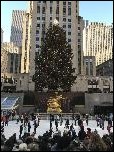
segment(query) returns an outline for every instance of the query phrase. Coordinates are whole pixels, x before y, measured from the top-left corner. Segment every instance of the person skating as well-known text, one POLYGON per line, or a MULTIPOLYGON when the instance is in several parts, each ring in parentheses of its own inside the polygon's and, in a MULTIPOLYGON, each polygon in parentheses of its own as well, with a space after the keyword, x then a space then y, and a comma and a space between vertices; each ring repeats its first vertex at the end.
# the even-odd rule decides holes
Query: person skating
POLYGON ((28 123, 28 116, 26 114, 24 120, 24 125, 27 125, 28 123))
POLYGON ((52 121, 50 119, 50 129, 52 129, 52 121))
POLYGON ((28 133, 30 133, 31 125, 30 124, 30 120, 28 123, 28 133))
POLYGON ((25 116, 21 115, 21 123, 23 123, 24 117, 25 116))
POLYGON ((22 134, 23 128, 23 124, 21 124, 20 127, 20 139, 22 134))
POLYGON ((37 125, 36 120, 34 120, 34 132, 36 135, 36 131, 37 125))
POLYGON ((58 122, 56 118, 55 121, 56 130, 58 130, 58 122))
POLYGON ((83 122, 80 118, 78 121, 78 126, 83 126, 83 122))
POLYGON ((74 123, 75 127, 76 125, 77 118, 75 116, 74 123))
POLYGON ((70 129, 69 128, 69 119, 67 119, 65 124, 66 128, 70 129))
POLYGON ((73 124, 72 122, 72 125, 70 127, 70 131, 72 131, 74 129, 73 124))
POLYGON ((88 127, 88 119, 89 117, 87 113, 86 116, 86 123, 88 127))
POLYGON ((63 121, 62 114, 60 117, 60 126, 62 126, 63 121))
POLYGON ((37 116, 37 123, 39 127, 40 120, 39 116, 38 118, 37 116))

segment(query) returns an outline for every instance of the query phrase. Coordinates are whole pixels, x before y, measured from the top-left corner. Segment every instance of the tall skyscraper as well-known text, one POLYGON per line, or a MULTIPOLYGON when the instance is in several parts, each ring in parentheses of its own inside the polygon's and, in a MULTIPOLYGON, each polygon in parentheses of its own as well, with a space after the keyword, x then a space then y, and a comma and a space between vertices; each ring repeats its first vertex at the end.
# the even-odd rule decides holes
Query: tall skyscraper
POLYGON ((102 64, 104 62, 110 59, 112 59, 113 42, 113 25, 106 25, 102 23, 92 22, 92 23, 88 25, 88 26, 84 28, 83 35, 83 44, 84 52, 84 56, 95 56, 96 60, 96 65, 102 64))
POLYGON ((2 70, 2 74, 4 71, 7 71, 7 73, 20 73, 21 65, 21 49, 22 48, 18 47, 11 42, 4 42, 6 43, 2 43, 2 48, 1 46, 2 50, 1 56, 2 62, 1 61, 2 65, 1 63, 2 70))
POLYGON ((74 55, 73 60, 73 65, 76 69, 75 73, 77 74, 81 73, 81 66, 82 66, 81 62, 82 48, 78 49, 78 45, 81 45, 80 41, 82 38, 78 33, 78 27, 82 26, 80 21, 83 18, 79 18, 79 2, 77 1, 29 1, 29 6, 25 16, 23 31, 22 53, 21 70, 22 73, 29 73, 29 88, 30 90, 34 90, 34 84, 32 81, 32 77, 35 72, 35 63, 34 58, 35 60, 35 55, 40 51, 40 47, 42 42, 42 38, 43 38, 50 23, 54 24, 53 23, 54 20, 57 19, 59 23, 59 26, 63 28, 66 32, 66 39, 71 45, 72 50, 74 55))
POLYGON ((23 26, 22 28, 23 24, 23 21, 24 17, 23 19, 25 12, 26 11, 20 10, 13 10, 12 15, 12 20, 11 31, 10 42, 12 42, 16 45, 20 47, 21 45, 22 47, 22 38, 23 26))

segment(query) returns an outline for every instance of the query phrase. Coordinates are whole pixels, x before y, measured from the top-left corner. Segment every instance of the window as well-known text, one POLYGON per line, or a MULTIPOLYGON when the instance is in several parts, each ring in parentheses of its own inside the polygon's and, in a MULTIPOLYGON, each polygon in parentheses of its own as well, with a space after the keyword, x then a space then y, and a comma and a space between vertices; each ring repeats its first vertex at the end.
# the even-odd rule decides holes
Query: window
POLYGON ((63 15, 66 15, 66 8, 63 8, 63 15))
POLYGON ((39 41, 39 37, 36 37, 36 41, 39 41))
POLYGON ((40 17, 37 17, 37 20, 40 20, 40 17))
POLYGON ((40 45, 36 44, 36 48, 39 48, 39 46, 40 45))
POLYGON ((68 5, 71 5, 71 2, 68 2, 68 5))
POLYGON ((66 18, 63 18, 63 21, 66 22, 66 18))
POLYGON ((50 1, 50 3, 53 3, 53 1, 50 1))
POLYGON ((78 27, 78 30, 80 30, 80 27, 78 27))
POLYGON ((81 36, 80 32, 79 34, 78 32, 78 36, 81 36))
POLYGON ((63 25, 63 28, 66 28, 66 25, 63 25))
POLYGON ((40 13, 40 6, 37 6, 37 13, 40 13))
POLYGON ((52 7, 50 7, 50 14, 52 14, 52 7))
POLYGON ((71 15, 71 8, 69 6, 68 11, 68 15, 71 15))
POLYGON ((42 14, 45 14, 45 7, 43 7, 42 10, 42 14))
POLYGON ((39 30, 36 30, 36 34, 39 34, 39 30))
POLYGON ((71 32, 68 32, 68 35, 71 35, 71 32))
POLYGON ((40 24, 37 24, 37 27, 40 27, 40 24))
POLYGON ((63 5, 66 5, 66 1, 63 1, 63 5))
POLYGON ((46 1, 43 1, 43 3, 46 3, 46 1))
POLYGON ((68 22, 71 22, 71 19, 68 19, 68 22))
POLYGON ((78 39, 78 42, 80 42, 80 39, 78 39))
POLYGON ((68 28, 71 28, 71 25, 68 25, 68 28))
POLYGON ((50 17, 50 20, 52 20, 52 17, 50 17))
POLYGON ((45 20, 45 17, 42 17, 42 20, 45 20))
POLYGON ((68 39, 68 42, 71 42, 71 39, 68 39))
POLYGON ((59 1, 57 1, 57 4, 59 4, 59 1))

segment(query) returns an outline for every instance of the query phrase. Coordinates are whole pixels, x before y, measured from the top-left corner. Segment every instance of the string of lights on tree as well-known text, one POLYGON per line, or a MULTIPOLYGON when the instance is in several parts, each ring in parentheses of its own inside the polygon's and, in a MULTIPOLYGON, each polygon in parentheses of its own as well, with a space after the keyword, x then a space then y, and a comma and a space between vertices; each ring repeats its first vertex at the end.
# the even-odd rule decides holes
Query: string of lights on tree
POLYGON ((66 33, 57 23, 55 24, 50 24, 49 28, 47 31, 41 47, 41 53, 36 56, 35 61, 35 65, 36 65, 35 69, 35 73, 33 76, 33 80, 35 83, 35 87, 37 91, 40 91, 44 89, 44 88, 48 88, 48 90, 58 90, 60 87, 63 91, 67 90, 66 91, 70 89, 76 79, 76 76, 74 76, 75 70, 72 66, 72 61, 73 55, 72 51, 71 46, 66 40, 66 33))

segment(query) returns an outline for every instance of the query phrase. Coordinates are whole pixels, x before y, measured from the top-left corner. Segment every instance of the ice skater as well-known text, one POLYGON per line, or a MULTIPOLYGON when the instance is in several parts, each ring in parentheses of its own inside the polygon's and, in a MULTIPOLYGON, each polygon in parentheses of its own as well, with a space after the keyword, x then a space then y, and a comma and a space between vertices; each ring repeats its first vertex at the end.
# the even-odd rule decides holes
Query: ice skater
POLYGON ((34 120, 34 132, 36 135, 36 131, 37 125, 36 120, 34 120))
POLYGON ((52 121, 50 119, 50 131, 52 128, 52 121))
POLYGON ((60 126, 62 126, 63 120, 62 115, 61 114, 60 121, 60 126))
POLYGON ((89 115, 87 113, 85 117, 86 119, 86 123, 88 127, 88 121, 89 115))
POLYGON ((58 129, 58 120, 56 118, 55 120, 56 132, 58 129))
POLYGON ((69 119, 67 119, 65 125, 65 127, 69 129, 69 119))
POLYGON ((28 123, 28 133, 30 133, 31 125, 30 124, 30 120, 28 123))
POLYGON ((20 127, 20 137, 19 135, 20 139, 22 134, 23 128, 23 124, 21 124, 20 127))

